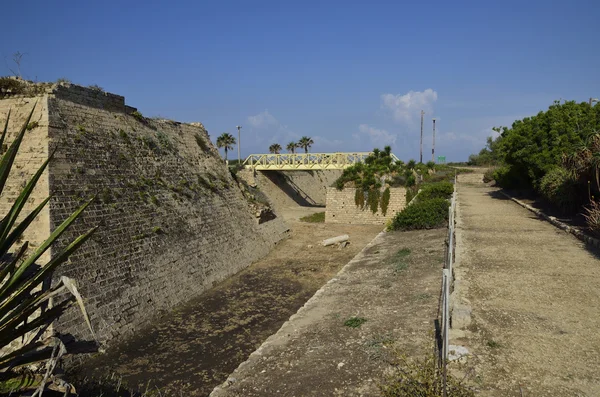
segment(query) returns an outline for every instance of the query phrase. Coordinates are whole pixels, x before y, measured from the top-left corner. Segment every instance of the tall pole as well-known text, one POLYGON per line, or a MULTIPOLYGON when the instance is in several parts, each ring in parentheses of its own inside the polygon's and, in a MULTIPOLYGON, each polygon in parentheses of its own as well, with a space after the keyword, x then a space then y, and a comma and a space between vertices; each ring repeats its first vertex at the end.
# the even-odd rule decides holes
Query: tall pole
POLYGON ((239 125, 237 126, 238 132, 238 166, 241 162, 241 153, 240 149, 241 141, 241 136, 240 131, 242 127, 239 125))
POLYGON ((420 163, 424 162, 423 161, 423 124, 424 118, 423 120, 424 115, 424 111, 422 109, 421 111, 421 125, 420 144, 420 163))
POLYGON ((432 162, 435 162, 435 138, 436 128, 435 130, 436 124, 436 120, 434 117, 433 122, 433 137, 432 154, 432 162))

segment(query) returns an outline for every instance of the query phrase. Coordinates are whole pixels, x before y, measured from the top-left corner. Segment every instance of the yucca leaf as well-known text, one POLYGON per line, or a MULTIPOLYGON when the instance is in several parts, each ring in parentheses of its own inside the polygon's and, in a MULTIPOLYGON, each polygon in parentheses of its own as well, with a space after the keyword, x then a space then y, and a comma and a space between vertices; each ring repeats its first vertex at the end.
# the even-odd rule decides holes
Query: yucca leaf
POLYGON ((11 366, 10 361, 22 355, 25 355, 37 349, 46 347, 48 346, 44 343, 38 341, 29 343, 10 353, 0 357, 0 371, 5 368, 11 366))
POLYGON ((0 322, 0 333, 12 327, 13 329, 21 323, 26 321, 28 317, 41 307, 41 305, 57 294, 62 293, 65 289, 64 285, 60 284, 49 290, 45 291, 39 291, 22 298, 19 300, 12 300, 18 304, 13 306, 14 310, 7 312, 0 322))
POLYGON ((4 243, 0 247, 0 255, 4 247, 7 251, 10 246, 9 246, 5 248, 5 243, 7 242, 6 238, 11 230, 19 215, 42 174, 46 168, 53 155, 52 153, 41 166, 28 183, 22 190, 20 194, 15 201, 6 217, 6 222, 2 225, 2 229, 0 229, 0 242, 4 243))
POLYGON ((48 310, 43 312, 29 323, 21 325, 15 329, 6 329, 0 332, 0 346, 5 346, 12 341, 39 327, 51 322, 58 317, 73 303, 73 299, 69 299, 64 301, 48 310))
MULTIPOLYGON (((34 105, 29 115, 16 138, 11 145, 0 161, 0 193, 3 191, 4 187, 20 145, 32 116, 36 105, 34 105)), ((0 227, 2 226, 0 223, 0 227)))
POLYGON ((51 245, 78 217, 94 199, 91 199, 78 209, 57 228, 54 231, 30 257, 21 264, 13 274, 6 285, 0 289, 0 296, 2 296, 6 293, 10 293, 18 286, 18 282, 28 267, 35 263, 39 258, 51 245))
MULTIPOLYGON (((41 376, 34 374, 30 371, 8 372, 0 375, 0 392, 4 396, 17 396, 22 395, 21 393, 25 391, 29 391, 36 387, 41 382, 41 376)), ((28 393, 23 395, 30 395, 28 393)))
POLYGON ((24 232, 31 223, 37 216, 52 197, 48 197, 33 210, 20 224, 16 226, 8 236, 4 239, 0 241, 0 257, 6 254, 10 249, 14 243, 24 232))
POLYGON ((0 362, 0 370, 5 369, 9 369, 31 364, 49 359, 52 355, 53 347, 39 342, 29 344, 5 357, 2 358, 0 362))
POLYGON ((48 275, 60 264, 64 262, 68 257, 96 231, 97 227, 91 229, 76 239, 53 258, 44 266, 37 271, 35 275, 26 279, 18 286, 16 291, 10 290, 7 292, 11 294, 10 298, 0 303, 0 320, 4 317, 9 310, 16 306, 15 302, 19 302, 19 300, 23 298, 38 285, 42 283, 46 277, 48 275))
POLYGON ((61 276, 61 280, 63 284, 74 297, 87 324, 90 332, 95 340, 99 345, 99 342, 93 329, 88 315, 82 298, 78 291, 74 280, 69 278, 65 276, 61 276))
POLYGON ((0 137, 0 148, 2 148, 2 146, 4 143, 5 138, 7 133, 9 121, 11 113, 11 109, 9 109, 2 134, 0 137))
POLYGON ((4 313, 0 319, 0 331, 4 328, 8 322, 12 321, 13 318, 30 307, 40 304, 40 305, 54 296, 65 291, 65 286, 59 283, 52 288, 45 290, 39 290, 19 298, 11 296, 4 313))
MULTIPOLYGON (((16 265, 25 253, 28 247, 29 243, 25 242, 13 259, 4 266, 3 267, 2 271, 0 271, 0 280, 5 280, 6 276, 12 273, 16 266, 16 265)), ((0 286, 2 285, 3 281, 0 281, 0 286)), ((1 295, 0 299, 4 299, 1 295)))
POLYGON ((28 296, 26 300, 18 301, 15 310, 8 313, 1 323, 0 328, 0 335, 8 331, 14 330, 18 325, 26 321, 36 310, 40 308, 40 304, 45 301, 41 297, 45 294, 41 292, 36 293, 28 296))

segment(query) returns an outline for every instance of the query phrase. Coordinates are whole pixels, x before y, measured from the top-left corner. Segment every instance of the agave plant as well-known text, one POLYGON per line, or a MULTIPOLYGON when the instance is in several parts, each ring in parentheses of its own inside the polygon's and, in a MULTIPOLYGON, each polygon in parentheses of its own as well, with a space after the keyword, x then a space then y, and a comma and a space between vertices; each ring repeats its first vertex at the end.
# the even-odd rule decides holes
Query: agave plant
POLYGON ((592 200, 587 207, 584 207, 584 211, 583 215, 586 221, 586 223, 590 231, 597 236, 600 236, 600 203, 594 200, 592 200))
POLYGON ((600 190, 600 132, 594 132, 587 137, 570 155, 563 155, 563 164, 567 167, 575 172, 578 176, 587 175, 595 179, 597 189, 600 190))
MULTIPOLYGON (((15 379, 24 379, 18 370, 28 365, 54 359, 47 369, 53 368, 58 357, 67 351, 61 341, 45 332, 55 319, 59 316, 70 306, 77 301, 93 336, 94 335, 81 298, 72 279, 63 276, 53 287, 43 288, 44 282, 48 280, 54 270, 91 236, 96 228, 91 229, 77 238, 50 259, 48 263, 41 265, 37 261, 79 216, 93 199, 87 202, 78 209, 55 230, 51 234, 42 244, 29 254, 27 241, 18 249, 18 243, 27 229, 49 201, 49 196, 19 222, 17 220, 40 177, 46 168, 52 156, 49 157, 22 190, 9 211, 0 221, 0 386, 15 385, 13 388, 19 389, 32 384, 39 390, 40 396, 50 371, 43 378, 28 382, 14 382, 15 379), (50 298, 60 296, 60 302, 51 306, 50 298)), ((34 111, 35 105, 15 139, 0 160, 0 195, 3 190, 23 138, 34 111)), ((1 148, 6 138, 10 115, 10 110, 0 139, 1 148)))

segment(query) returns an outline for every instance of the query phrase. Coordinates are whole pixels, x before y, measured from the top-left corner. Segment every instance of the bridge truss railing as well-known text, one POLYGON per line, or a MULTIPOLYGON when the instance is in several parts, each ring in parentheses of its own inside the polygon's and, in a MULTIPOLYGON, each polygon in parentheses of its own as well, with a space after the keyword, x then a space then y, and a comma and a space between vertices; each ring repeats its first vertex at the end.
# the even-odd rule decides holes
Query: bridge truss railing
MULTIPOLYGON (((246 168, 258 170, 315 170, 338 169, 344 169, 350 166, 364 161, 372 152, 363 152, 343 153, 339 152, 337 153, 299 153, 277 154, 252 154, 246 158, 242 165, 246 168)), ((398 158, 392 154, 393 161, 398 161, 398 158)))

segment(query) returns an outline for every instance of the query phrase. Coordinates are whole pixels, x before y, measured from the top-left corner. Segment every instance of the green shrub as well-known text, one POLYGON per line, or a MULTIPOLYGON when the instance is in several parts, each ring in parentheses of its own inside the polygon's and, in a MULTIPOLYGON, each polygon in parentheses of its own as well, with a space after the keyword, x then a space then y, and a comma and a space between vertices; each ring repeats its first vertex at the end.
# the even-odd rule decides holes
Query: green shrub
POLYGON ((415 186, 411 186, 413 187, 408 187, 406 190, 406 201, 407 205, 412 201, 417 194, 418 192, 418 188, 415 186))
POLYGON ((430 200, 420 201, 420 200, 405 208, 395 216, 390 227, 393 230, 403 230, 426 229, 436 228, 444 226, 448 218, 448 213, 449 201, 443 198, 435 198, 430 200))
POLYGON ((300 221, 312 223, 321 223, 325 222, 325 212, 319 212, 300 218, 300 221))
MULTIPOLYGON (((422 359, 412 360, 403 354, 399 354, 394 369, 379 386, 383 397, 441 397, 444 395, 443 390, 443 375, 438 366, 438 359, 432 348, 428 350, 432 352, 422 359)), ((462 382, 450 373, 447 373, 447 397, 475 397, 475 393, 462 382)))
POLYGON ((486 183, 492 182, 494 179, 494 173, 496 172, 497 168, 498 167, 492 167, 494 168, 490 168, 484 173, 483 182, 486 183))
POLYGON ((381 211, 383 216, 387 215, 387 210, 389 206, 390 196, 391 198, 391 193, 389 187, 384 190, 384 191, 381 198, 381 211))
POLYGON ((418 201, 423 201, 430 200, 436 198, 441 198, 448 199, 451 197, 454 190, 454 185, 449 182, 437 182, 439 183, 429 184, 424 186, 419 196, 418 201))
POLYGON ((355 195, 355 204, 357 208, 363 209, 365 205, 365 195, 363 190, 360 186, 359 188, 356 188, 355 195))
POLYGON ((389 180, 389 185, 392 187, 396 187, 405 186, 406 184, 406 177, 403 175, 394 175, 390 181, 389 180))
POLYGON ((167 135, 163 132, 158 130, 157 134, 157 138, 161 147, 165 148, 167 151, 171 151, 175 148, 174 147, 171 141, 167 135))
POLYGON ((34 122, 30 122, 27 126, 27 129, 28 131, 33 130, 33 129, 38 127, 39 125, 40 124, 36 121, 32 121, 34 122))
POLYGON ((505 165, 496 169, 493 174, 493 178, 499 186, 510 189, 515 188, 519 188, 528 187, 528 183, 527 178, 525 175, 519 173, 517 169, 508 165, 505 165))
POLYGON ((346 183, 353 182, 354 187, 361 188, 365 191, 374 188, 381 188, 381 176, 395 174, 401 171, 401 165, 396 164, 393 160, 390 146, 386 146, 383 151, 375 148, 372 154, 365 158, 364 162, 355 164, 345 169, 340 177, 335 181, 334 186, 339 190, 343 189, 346 183))
POLYGON ((26 85, 23 81, 8 77, 0 77, 0 98, 6 95, 12 95, 21 94, 25 93, 26 89, 26 85))
POLYGON ((368 197, 369 207, 373 214, 377 212, 379 204, 380 198, 380 190, 377 188, 372 188, 374 189, 370 189, 368 193, 368 197))
POLYGON ((141 122, 145 121, 144 120, 144 116, 140 112, 136 110, 131 113, 131 116, 135 118, 137 120, 141 122))
POLYGON ((582 194, 580 186, 576 177, 573 172, 560 167, 557 167, 550 170, 540 181, 538 185, 538 191, 547 201, 553 204, 563 212, 568 213, 576 212, 579 207, 582 203, 582 194))

